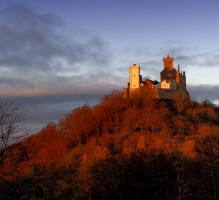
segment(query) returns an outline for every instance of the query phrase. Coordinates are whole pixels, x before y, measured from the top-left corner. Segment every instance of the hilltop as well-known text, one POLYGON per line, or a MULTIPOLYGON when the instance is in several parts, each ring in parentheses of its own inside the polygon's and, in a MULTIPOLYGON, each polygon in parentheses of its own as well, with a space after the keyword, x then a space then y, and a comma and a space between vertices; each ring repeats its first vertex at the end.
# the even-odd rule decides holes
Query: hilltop
POLYGON ((27 138, 23 141, 10 146, 7 150, 7 156, 0 168, 0 199, 120 199, 201 199, 205 200, 218 198, 219 184, 219 115, 214 106, 205 102, 199 103, 192 101, 188 98, 182 100, 158 99, 148 87, 143 87, 130 98, 124 98, 122 92, 115 92, 104 97, 99 104, 92 106, 85 105, 75 109, 57 123, 50 123, 38 133, 27 138))

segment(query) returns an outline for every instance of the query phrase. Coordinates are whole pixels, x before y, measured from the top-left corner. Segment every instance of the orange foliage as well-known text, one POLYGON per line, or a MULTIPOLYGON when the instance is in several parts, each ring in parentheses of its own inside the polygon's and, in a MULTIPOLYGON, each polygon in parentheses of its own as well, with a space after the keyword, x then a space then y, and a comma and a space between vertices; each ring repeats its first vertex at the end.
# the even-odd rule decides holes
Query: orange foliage
POLYGON ((7 158, 2 168, 4 172, 10 169, 12 161, 17 162, 19 166, 16 173, 22 176, 26 176, 36 171, 36 166, 39 168, 47 168, 53 164, 61 168, 61 165, 70 165, 77 166, 82 174, 86 175, 90 167, 97 161, 112 157, 116 157, 120 155, 126 155, 130 156, 134 153, 139 152, 143 152, 149 155, 163 153, 167 155, 178 152, 182 153, 186 158, 193 158, 198 155, 195 152, 195 142, 199 136, 206 136, 212 133, 219 135, 219 127, 217 123, 217 117, 212 107, 207 105, 201 105, 188 100, 176 102, 169 100, 159 100, 155 99, 153 94, 148 89, 143 89, 132 98, 123 99, 121 92, 116 92, 103 98, 100 104, 92 107, 85 105, 74 110, 63 118, 56 124, 50 123, 37 134, 30 137, 22 142, 24 159, 15 159, 15 157, 7 158))

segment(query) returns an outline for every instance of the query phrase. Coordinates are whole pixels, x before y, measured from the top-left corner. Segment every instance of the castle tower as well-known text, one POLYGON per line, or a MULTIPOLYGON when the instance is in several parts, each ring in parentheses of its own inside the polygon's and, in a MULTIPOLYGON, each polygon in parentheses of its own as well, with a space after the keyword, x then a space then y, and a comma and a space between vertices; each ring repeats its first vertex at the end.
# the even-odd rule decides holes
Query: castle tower
POLYGON ((174 58, 169 56, 168 54, 168 56, 163 58, 164 69, 162 70, 160 74, 161 76, 161 82, 165 81, 169 83, 172 82, 179 82, 179 77, 176 76, 180 76, 179 75, 178 71, 174 68, 173 61, 174 63, 174 58))
POLYGON ((134 65, 130 65, 129 68, 129 87, 130 91, 132 91, 136 89, 140 88, 140 66, 135 64, 134 65))

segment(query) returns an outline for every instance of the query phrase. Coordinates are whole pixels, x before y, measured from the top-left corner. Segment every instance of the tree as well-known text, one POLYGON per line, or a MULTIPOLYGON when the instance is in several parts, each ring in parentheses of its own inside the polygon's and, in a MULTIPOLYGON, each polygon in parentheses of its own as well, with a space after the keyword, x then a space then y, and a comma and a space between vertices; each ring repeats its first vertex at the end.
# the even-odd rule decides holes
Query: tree
POLYGON ((91 167, 89 179, 90 183, 90 199, 94 199, 96 200, 103 199, 107 200, 116 199, 145 199, 149 200, 168 199, 175 199, 176 193, 176 173, 173 165, 168 158, 168 157, 163 154, 159 154, 158 156, 149 158, 145 153, 142 152, 135 154, 133 154, 129 157, 121 155, 117 157, 113 157, 98 161, 91 167))
POLYGON ((219 135, 217 134, 211 134, 197 140, 196 142, 195 149, 196 151, 206 162, 207 163, 210 170, 210 174, 212 182, 214 196, 214 200, 217 200, 218 192, 218 181, 217 179, 218 175, 219 157, 219 135))
POLYGON ((20 128, 21 118, 21 113, 19 109, 19 107, 15 101, 16 100, 0 100, 0 165, 4 161, 6 149, 8 145, 11 140, 16 138, 15 135, 15 133, 17 133, 19 126, 20 128))

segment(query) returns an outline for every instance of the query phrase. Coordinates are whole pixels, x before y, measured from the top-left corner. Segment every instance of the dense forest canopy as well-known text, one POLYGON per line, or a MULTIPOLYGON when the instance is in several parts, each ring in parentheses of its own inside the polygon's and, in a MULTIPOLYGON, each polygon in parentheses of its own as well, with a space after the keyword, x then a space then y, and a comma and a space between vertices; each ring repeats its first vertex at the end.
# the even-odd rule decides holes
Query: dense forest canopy
POLYGON ((123 98, 122 92, 114 92, 104 97, 98 105, 92 106, 85 105, 75 109, 57 123, 50 123, 38 133, 27 138, 23 141, 9 146, 6 150, 6 156, 0 166, 0 199, 98 199, 178 199, 182 200, 197 199, 219 199, 219 114, 214 106, 205 101, 200 104, 189 99, 176 101, 165 99, 155 99, 149 88, 143 88, 130 98, 123 98))

